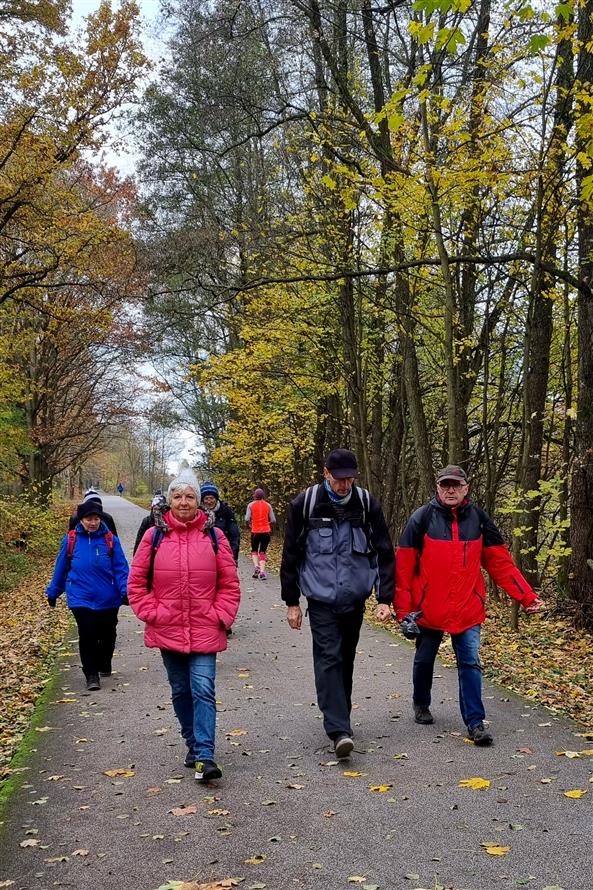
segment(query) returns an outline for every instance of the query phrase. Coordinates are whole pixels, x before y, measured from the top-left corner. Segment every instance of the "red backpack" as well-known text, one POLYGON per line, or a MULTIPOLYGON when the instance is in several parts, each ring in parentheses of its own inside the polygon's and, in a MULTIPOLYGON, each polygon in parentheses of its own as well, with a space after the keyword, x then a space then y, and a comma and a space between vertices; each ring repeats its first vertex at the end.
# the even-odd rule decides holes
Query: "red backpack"
MULTIPOLYGON (((67 571, 70 570, 77 537, 77 533, 75 529, 68 532, 67 553, 67 571)), ((112 532, 108 531, 104 536, 106 543, 109 557, 112 559, 114 547, 113 540, 114 536, 112 532)))

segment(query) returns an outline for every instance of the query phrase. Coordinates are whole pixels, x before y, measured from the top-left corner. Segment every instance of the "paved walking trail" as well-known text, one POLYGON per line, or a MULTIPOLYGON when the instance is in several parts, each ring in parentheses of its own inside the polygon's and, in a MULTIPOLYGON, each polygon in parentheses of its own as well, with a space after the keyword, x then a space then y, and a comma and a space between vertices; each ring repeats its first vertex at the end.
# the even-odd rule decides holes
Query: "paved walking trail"
MULTIPOLYGON (((75 645, 60 665, 59 680, 27 770, 6 811, 0 833, 0 886, 23 890, 69 887, 79 890, 155 890, 170 881, 203 882, 242 877, 244 888, 337 890, 363 886, 391 890, 440 887, 467 890, 525 887, 593 890, 592 801, 593 758, 557 756, 558 751, 580 751, 593 747, 572 724, 490 685, 485 698, 497 744, 482 750, 465 740, 458 712, 455 672, 440 667, 435 685, 435 726, 416 726, 410 716, 411 646, 398 637, 364 626, 357 659, 354 694, 355 752, 348 763, 337 764, 325 738, 315 701, 308 624, 299 634, 288 628, 276 578, 254 583, 246 559, 241 566, 243 601, 228 650, 219 657, 217 754, 225 773, 218 786, 201 787, 183 766, 184 746, 177 731, 160 654, 143 646, 142 627, 127 607, 121 610, 114 676, 93 694, 84 689, 75 645), (482 789, 459 787, 462 779, 485 778, 492 784, 482 789), (501 856, 485 852, 488 844, 510 849, 501 856), (134 775, 109 777, 105 770, 129 769, 134 775), (565 790, 588 790, 582 798, 566 798, 565 790)), ((105 509, 114 515, 128 554, 144 511, 121 498, 104 496, 105 509)))

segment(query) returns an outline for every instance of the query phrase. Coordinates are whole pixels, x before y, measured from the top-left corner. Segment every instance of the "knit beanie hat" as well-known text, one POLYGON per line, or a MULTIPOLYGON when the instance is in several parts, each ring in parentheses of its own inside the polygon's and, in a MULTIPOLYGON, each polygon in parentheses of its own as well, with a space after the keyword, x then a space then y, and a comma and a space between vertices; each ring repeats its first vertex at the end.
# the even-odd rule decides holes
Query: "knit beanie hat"
POLYGON ((264 489, 260 488, 256 488, 253 493, 254 498, 257 499, 263 499, 265 495, 264 489))
POLYGON ((85 503, 89 501, 95 501, 102 509, 102 502, 101 498, 98 493, 94 488, 90 488, 85 492, 82 503, 85 503))
POLYGON ((216 485, 212 482, 204 482, 201 486, 201 494, 202 500, 206 495, 211 495, 218 499, 219 497, 219 491, 216 485))
POLYGON ((77 516, 78 520, 90 515, 97 515, 102 519, 102 504, 100 500, 92 500, 90 499, 77 506, 77 516))
POLYGON ((198 503, 199 505, 201 498, 201 494, 199 482, 193 472, 189 469, 185 469, 169 484, 167 492, 167 501, 170 505, 173 491, 182 488, 190 487, 195 491, 198 503))

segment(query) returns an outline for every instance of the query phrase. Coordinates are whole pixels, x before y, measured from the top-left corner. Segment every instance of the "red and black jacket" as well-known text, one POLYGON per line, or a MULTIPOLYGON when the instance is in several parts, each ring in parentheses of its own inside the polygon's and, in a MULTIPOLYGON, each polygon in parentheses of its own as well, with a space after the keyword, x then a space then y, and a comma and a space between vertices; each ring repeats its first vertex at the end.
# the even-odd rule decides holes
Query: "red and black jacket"
POLYGON ((485 568, 496 584, 525 608, 538 597, 516 566, 500 533, 486 512, 467 501, 455 509, 443 505, 436 497, 413 513, 404 530, 397 549, 395 609, 399 622, 410 612, 422 610, 418 625, 457 634, 484 621, 486 593, 481 569, 485 568))

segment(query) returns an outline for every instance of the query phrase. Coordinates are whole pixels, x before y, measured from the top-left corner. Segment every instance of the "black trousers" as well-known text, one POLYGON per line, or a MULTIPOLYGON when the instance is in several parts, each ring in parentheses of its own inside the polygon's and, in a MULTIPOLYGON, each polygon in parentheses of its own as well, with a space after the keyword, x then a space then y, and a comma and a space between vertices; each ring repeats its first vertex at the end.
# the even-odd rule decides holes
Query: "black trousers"
POLYGON ((83 672, 87 677, 92 674, 111 671, 111 663, 116 641, 116 628, 118 620, 118 608, 95 610, 84 607, 76 607, 71 609, 77 623, 79 636, 79 649, 83 672))
POLYGON ((329 738, 333 740, 342 734, 352 735, 350 720, 354 662, 364 613, 364 602, 350 612, 336 612, 332 606, 313 600, 308 600, 308 609, 313 645, 314 670, 318 704, 323 714, 324 728, 329 738))

